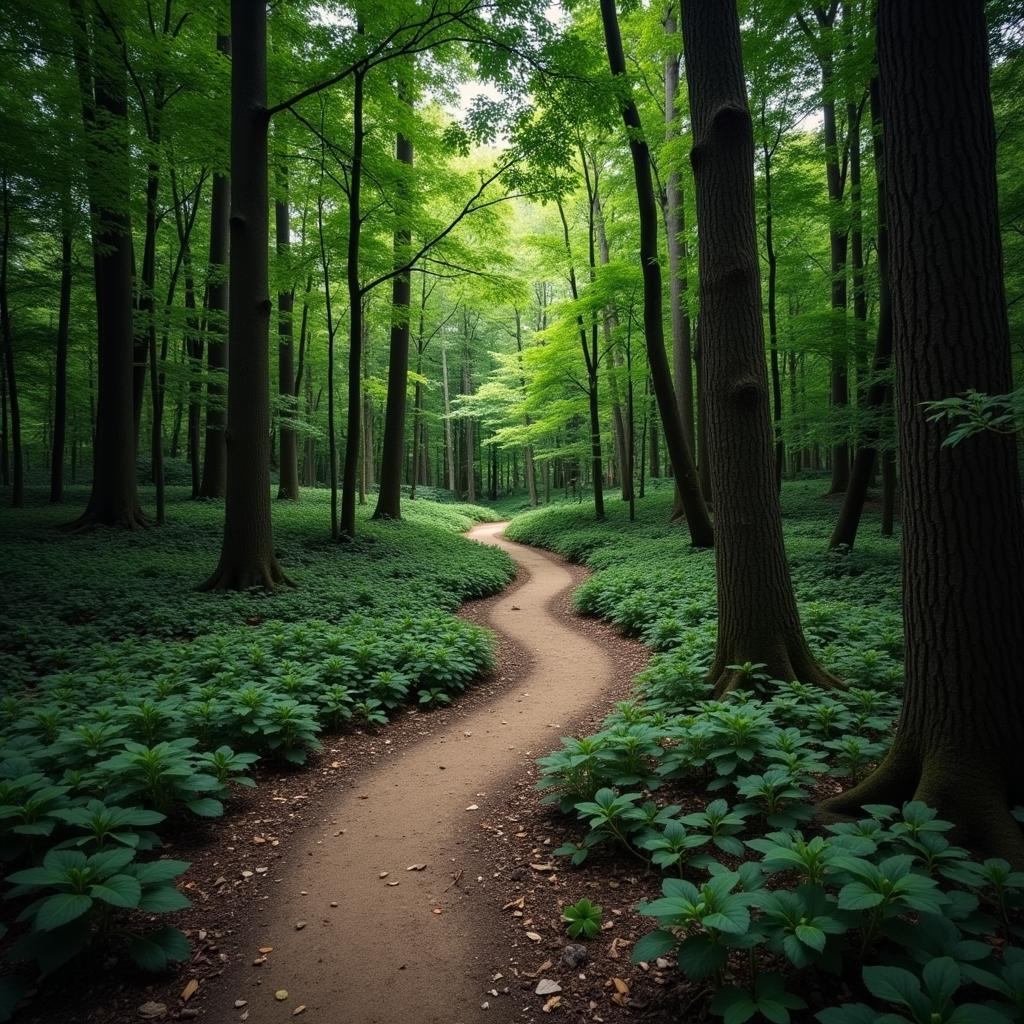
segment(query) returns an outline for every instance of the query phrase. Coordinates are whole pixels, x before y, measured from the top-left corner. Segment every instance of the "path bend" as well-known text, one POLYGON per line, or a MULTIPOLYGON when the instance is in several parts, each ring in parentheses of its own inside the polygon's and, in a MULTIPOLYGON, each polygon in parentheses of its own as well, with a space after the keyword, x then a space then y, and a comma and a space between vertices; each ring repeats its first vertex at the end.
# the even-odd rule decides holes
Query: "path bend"
POLYGON ((561 726, 588 709, 614 682, 614 662, 583 631, 559 619, 555 605, 574 580, 562 562, 548 553, 504 539, 505 522, 475 526, 469 537, 505 549, 525 572, 525 581, 487 606, 485 623, 530 654, 520 678, 512 680, 496 699, 449 723, 354 780, 354 785, 325 799, 320 818, 337 824, 311 826, 309 857, 297 850, 282 866, 280 889, 257 923, 254 946, 274 947, 265 964, 252 966, 250 957, 229 968, 207 1006, 208 1017, 218 1023, 238 1020, 247 1009, 250 1024, 284 1024, 298 1005, 305 1005, 304 1021, 344 1024, 502 1024, 519 1010, 517 997, 488 998, 493 971, 508 958, 493 949, 494 883, 474 849, 480 841, 479 823, 485 821, 502 784, 515 777, 529 758, 554 746, 561 726), (287 990, 288 1000, 275 1001, 275 991, 287 990), (462 868, 461 884, 452 887, 452 877, 462 868), (423 871, 407 871, 412 864, 427 864, 423 871))

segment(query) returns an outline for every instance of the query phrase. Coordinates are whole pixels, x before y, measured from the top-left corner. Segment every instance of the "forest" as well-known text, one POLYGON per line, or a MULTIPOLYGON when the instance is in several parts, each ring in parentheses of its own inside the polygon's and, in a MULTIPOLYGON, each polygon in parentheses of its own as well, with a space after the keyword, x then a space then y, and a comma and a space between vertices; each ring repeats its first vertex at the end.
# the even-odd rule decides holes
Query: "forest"
POLYGON ((141 1020, 628 1024, 1008 1024, 1024 1012, 1024 0, 0 0, 0 1022, 115 1024, 141 1020))

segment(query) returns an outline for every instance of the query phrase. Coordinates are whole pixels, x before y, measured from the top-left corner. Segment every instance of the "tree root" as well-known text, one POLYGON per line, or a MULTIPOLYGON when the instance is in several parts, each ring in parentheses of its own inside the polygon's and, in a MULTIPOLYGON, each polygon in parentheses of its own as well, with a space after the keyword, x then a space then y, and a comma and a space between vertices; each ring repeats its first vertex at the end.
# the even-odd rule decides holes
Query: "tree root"
POLYGON ((1011 814, 1011 801, 1000 765, 976 767, 966 758, 957 758, 956 754, 924 756, 923 762, 908 745, 898 740, 877 768, 858 785, 818 804, 820 820, 840 820, 865 816, 863 805, 881 803, 899 806, 908 801, 917 800, 935 808, 941 818, 955 824, 949 838, 972 850, 1005 859, 1016 868, 1024 868, 1024 830, 1011 814))
POLYGON ((201 592, 214 592, 241 591, 256 589, 272 592, 281 589, 295 586, 294 582, 286 576, 275 559, 271 559, 269 562, 243 566, 226 566, 222 563, 213 575, 196 588, 201 592))
POLYGON ((129 512, 124 511, 114 514, 104 515, 88 506, 84 513, 73 521, 59 525, 56 529, 68 534, 74 534, 88 532, 101 527, 120 529, 131 531, 148 529, 150 524, 138 507, 129 512))
POLYGON ((718 699, 734 690, 755 688, 756 682, 750 674, 738 668, 730 668, 729 665, 741 665, 747 660, 767 666, 761 671, 770 678, 786 681, 794 680, 823 689, 845 689, 844 682, 821 666, 807 653, 792 657, 786 649, 772 654, 766 652, 758 658, 731 657, 720 651, 716 653, 715 661, 708 678, 714 685, 714 697, 718 699))

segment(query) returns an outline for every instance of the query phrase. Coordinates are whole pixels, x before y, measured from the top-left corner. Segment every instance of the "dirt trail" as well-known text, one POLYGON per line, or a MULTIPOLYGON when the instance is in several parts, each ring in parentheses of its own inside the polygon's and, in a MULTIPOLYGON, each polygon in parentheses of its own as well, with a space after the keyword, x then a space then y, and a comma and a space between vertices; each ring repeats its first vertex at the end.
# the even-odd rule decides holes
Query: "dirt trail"
POLYGON ((508 983, 490 980, 507 958, 491 945, 488 926, 495 913, 494 883, 473 849, 481 842, 480 823, 487 820, 493 793, 530 758, 548 751, 564 726, 613 684, 613 663, 600 647, 559 619, 551 608, 573 581, 568 570, 551 555, 503 539, 504 523, 477 526, 470 537, 503 548, 526 572, 525 582, 490 605, 486 623, 530 653, 530 667, 495 701, 443 727, 364 776, 322 808, 327 824, 311 831, 304 849, 280 868, 281 886, 256 927, 254 946, 274 947, 263 966, 230 967, 203 1015, 219 1024, 239 1019, 246 1010, 252 1024, 290 1021, 298 1005, 307 1007, 300 1019, 333 1024, 496 1024, 511 1019, 521 1009, 521 993, 493 998, 486 991, 508 983), (288 991, 287 1000, 275 1001, 276 990, 288 991), (422 871, 406 870, 413 864, 426 864, 422 871), (248 1000, 245 1008, 233 1008, 238 999, 248 1000))

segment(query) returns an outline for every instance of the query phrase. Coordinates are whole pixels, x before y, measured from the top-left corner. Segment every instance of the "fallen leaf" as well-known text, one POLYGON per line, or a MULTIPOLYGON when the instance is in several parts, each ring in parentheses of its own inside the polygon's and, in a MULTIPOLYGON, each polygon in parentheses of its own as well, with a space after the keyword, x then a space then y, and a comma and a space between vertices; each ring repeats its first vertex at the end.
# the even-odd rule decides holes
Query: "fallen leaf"
POLYGON ((622 979, 615 976, 612 981, 618 992, 624 995, 628 994, 630 990, 628 983, 622 979))
POLYGON ((478 805, 476 804, 472 804, 466 807, 466 811, 475 811, 479 809, 478 805))
POLYGON ((157 1019, 165 1016, 167 1012, 166 1004, 150 1001, 139 1006, 138 1011, 139 1015, 145 1019, 157 1019))
POLYGON ((380 872, 378 877, 381 879, 384 879, 388 877, 389 873, 388 871, 384 871, 380 872))
POLYGON ((432 914, 438 915, 442 914, 442 909, 440 908, 434 908, 432 912, 434 913, 432 914))
POLYGON ((534 978, 548 970, 553 966, 552 961, 546 959, 534 972, 522 972, 524 977, 534 978))
POLYGON ((258 947, 258 952, 265 955, 270 953, 273 951, 273 947, 268 946, 258 947))
POLYGON ((197 979, 194 978, 189 980, 180 995, 181 1002, 186 1002, 198 991, 200 983, 197 979))
POLYGON ((421 871, 425 869, 427 865, 425 864, 412 864, 405 869, 408 871, 421 871))
POLYGON ((390 881, 386 882, 386 885, 389 886, 394 887, 392 886, 397 886, 401 883, 400 882, 396 880, 397 881, 390 881))
POLYGON ((502 908, 503 911, 513 908, 517 908, 522 909, 525 904, 525 896, 521 896, 505 904, 502 908))
POLYGON ((247 1005, 247 1000, 243 999, 236 999, 233 1006, 237 1009, 241 1009, 247 1005))
POLYGON ((305 1004, 301 1004, 292 1011, 292 1017, 297 1016, 305 1012, 306 1008, 305 1004))
POLYGON ((527 938, 534 942, 538 942, 542 941, 542 936, 536 932, 532 931, 525 932, 527 938))
POLYGON ((560 1005, 561 1001, 561 997, 558 995, 552 995, 546 1002, 542 1008, 542 1012, 549 1013, 560 1005))
POLYGON ((531 863, 530 866, 534 871, 541 872, 550 872, 555 870, 555 865, 551 863, 531 863))

